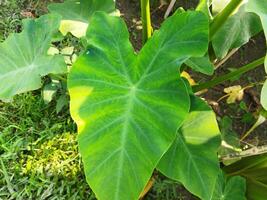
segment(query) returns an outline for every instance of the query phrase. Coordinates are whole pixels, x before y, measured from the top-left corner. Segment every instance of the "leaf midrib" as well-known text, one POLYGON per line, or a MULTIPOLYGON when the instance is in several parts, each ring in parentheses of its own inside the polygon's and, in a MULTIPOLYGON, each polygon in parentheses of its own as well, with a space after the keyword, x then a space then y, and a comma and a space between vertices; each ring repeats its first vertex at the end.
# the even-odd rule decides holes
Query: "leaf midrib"
MULTIPOLYGON (((125 147, 126 145, 126 141, 128 133, 128 128, 130 121, 131 116, 131 112, 134 106, 134 99, 136 95, 136 89, 134 89, 132 88, 129 93, 129 99, 128 101, 125 105, 125 111, 126 109, 124 116, 125 116, 125 120, 123 125, 121 141, 120 142, 120 148, 121 150, 118 161, 119 165, 118 166, 118 177, 116 185, 116 188, 122 188, 120 187, 121 183, 121 180, 123 172, 123 167, 125 158, 124 153, 128 154, 128 153, 125 147)), ((115 195, 115 200, 119 199, 120 191, 117 189, 115 195)))

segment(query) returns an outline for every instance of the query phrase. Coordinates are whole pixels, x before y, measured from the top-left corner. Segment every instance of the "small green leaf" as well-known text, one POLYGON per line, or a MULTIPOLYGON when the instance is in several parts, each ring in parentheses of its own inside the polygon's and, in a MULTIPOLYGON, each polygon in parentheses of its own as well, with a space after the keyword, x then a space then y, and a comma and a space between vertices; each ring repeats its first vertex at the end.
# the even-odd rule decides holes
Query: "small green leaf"
POLYGON ((55 80, 50 83, 44 86, 43 91, 43 98, 45 102, 46 104, 47 102, 47 104, 51 102, 53 98, 60 86, 60 82, 59 81, 55 81, 55 80))
POLYGON ((183 122, 189 111, 190 101, 188 92, 184 82, 179 75, 179 66, 190 57, 200 57, 207 51, 208 43, 208 19, 202 12, 191 12, 177 13, 167 19, 162 25, 161 29, 150 38, 138 55, 134 51, 129 41, 129 35, 125 24, 119 17, 112 17, 104 13, 97 12, 91 20, 91 26, 87 33, 87 39, 90 45, 87 50, 76 62, 70 72, 68 84, 71 100, 71 114, 78 126, 80 151, 82 155, 87 180, 99 200, 136 200, 148 182, 159 160, 174 141, 177 129, 183 122))
POLYGON ((91 18, 95 11, 103 11, 109 13, 115 12, 115 4, 114 0, 67 0, 63 2, 65 3, 53 3, 48 6, 48 10, 52 13, 56 13, 62 16, 62 20, 61 23, 60 28, 59 28, 62 34, 65 35, 69 32, 73 34, 74 36, 79 38, 85 36, 88 25, 91 18))
POLYGON ((28 19, 23 20, 23 31, 18 34, 13 34, 4 42, 0 44, 0 99, 6 101, 11 100, 14 95, 37 89, 41 87, 41 77, 51 73, 66 73, 66 66, 62 57, 59 55, 52 56, 47 54, 52 39, 52 35, 57 31, 60 21, 60 17, 56 15, 45 15, 36 20, 28 19))
POLYGON ((248 42, 250 38, 259 33, 262 29, 259 17, 253 13, 250 13, 245 11, 245 6, 247 5, 244 5, 239 8, 239 11, 235 14, 229 17, 229 18, 225 23, 217 32, 212 39, 212 45, 216 55, 220 59, 225 57, 227 54, 229 50, 240 47, 248 42))
POLYGON ((246 180, 243 178, 239 176, 237 176, 231 177, 227 180, 223 173, 224 172, 220 172, 218 176, 216 185, 215 189, 211 198, 211 200, 246 200, 246 180))
POLYGON ((164 175, 180 182, 192 193, 203 199, 210 199, 211 196, 216 183, 216 178, 220 170, 219 167, 219 162, 217 156, 217 151, 220 145, 220 132, 216 121, 216 117, 214 113, 204 101, 196 97, 191 97, 191 107, 189 116, 187 117, 180 130, 175 141, 159 163, 158 168, 164 175))

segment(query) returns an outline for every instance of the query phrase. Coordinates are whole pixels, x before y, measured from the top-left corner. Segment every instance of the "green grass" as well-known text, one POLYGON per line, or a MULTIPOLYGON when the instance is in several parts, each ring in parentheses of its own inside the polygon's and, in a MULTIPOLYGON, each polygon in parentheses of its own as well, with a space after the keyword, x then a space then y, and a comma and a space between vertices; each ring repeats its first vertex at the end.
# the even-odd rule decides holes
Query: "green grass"
POLYGON ((0 199, 93 199, 94 197, 85 180, 80 157, 78 153, 76 138, 76 128, 70 117, 67 109, 59 115, 55 113, 55 103, 53 102, 49 105, 44 104, 40 94, 29 93, 17 96, 13 103, 1 103, 0 108, 0 152, 1 156, 0 163, 0 199))

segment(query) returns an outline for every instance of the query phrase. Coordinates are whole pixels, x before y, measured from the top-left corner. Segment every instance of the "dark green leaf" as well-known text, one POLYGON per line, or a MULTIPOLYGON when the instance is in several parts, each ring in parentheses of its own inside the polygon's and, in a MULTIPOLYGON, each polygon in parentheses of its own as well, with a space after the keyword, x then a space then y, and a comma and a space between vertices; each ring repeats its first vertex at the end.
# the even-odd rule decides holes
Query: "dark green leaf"
POLYGON ((61 112, 64 107, 68 105, 69 101, 68 97, 65 95, 61 95, 57 100, 56 107, 56 111, 57 113, 61 112))
MULTIPOLYGON (((227 174, 232 175, 240 175, 246 178, 247 180, 247 195, 249 199, 258 200, 265 200, 265 199, 267 195, 267 172, 266 174, 267 168, 267 153, 259 155, 246 157, 235 163, 224 168, 224 170, 227 174)), ((262 151, 264 147, 259 147, 258 149, 254 149, 253 153, 260 153, 256 151, 262 151)))
POLYGON ((211 200, 246 200, 246 195, 245 197, 246 191, 246 180, 243 178, 239 176, 230 177, 227 181, 226 178, 225 179, 223 172, 220 172, 218 176, 216 186, 213 194, 211 200))
POLYGON ((224 58, 227 54, 229 50, 240 47, 248 42, 250 38, 258 33, 262 30, 260 20, 258 16, 253 13, 246 12, 245 9, 245 5, 243 5, 236 14, 232 15, 218 31, 214 36, 212 39, 212 43, 215 53, 218 58, 224 58))

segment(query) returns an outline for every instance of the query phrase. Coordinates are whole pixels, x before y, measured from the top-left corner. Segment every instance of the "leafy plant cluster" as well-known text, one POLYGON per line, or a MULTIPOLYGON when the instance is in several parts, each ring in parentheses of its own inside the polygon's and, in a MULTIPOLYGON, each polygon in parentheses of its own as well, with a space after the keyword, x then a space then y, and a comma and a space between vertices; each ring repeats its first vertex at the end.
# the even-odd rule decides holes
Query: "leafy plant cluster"
MULTIPOLYGON (((141 0, 141 9, 143 28, 143 46, 139 53, 135 51, 129 40, 129 35, 125 22, 119 17, 113 0, 68 0, 63 3, 54 3, 48 6, 49 13, 37 19, 24 19, 22 33, 11 34, 0 46, 0 100, 10 101, 15 95, 43 87, 43 97, 48 104, 53 97, 57 97, 57 114, 68 104, 70 94, 70 113, 78 127, 78 146, 83 162, 85 175, 88 183, 98 199, 130 200, 142 198, 153 184, 153 173, 156 169, 169 178, 181 183, 193 194, 201 199, 225 199, 234 200, 251 199, 262 200, 267 198, 266 163, 266 153, 259 148, 251 149, 260 155, 246 157, 246 151, 236 149, 222 136, 216 120, 216 116, 205 100, 196 95, 207 89, 254 69, 263 64, 267 67, 267 59, 262 57, 236 70, 203 83, 196 84, 185 71, 187 68, 211 76, 220 62, 228 58, 230 54, 248 42, 250 38, 262 31, 267 32, 267 0, 243 0, 220 1, 201 0, 195 11, 186 11, 181 8, 177 10, 163 22, 159 30, 152 30, 150 18, 149 0, 141 0), (80 45, 78 50, 71 47, 62 47, 58 44, 65 40, 68 34, 72 34, 80 45), (238 161, 232 158, 237 154, 245 157, 238 161), (44 87, 43 82, 47 83, 44 87)), ((29 156, 24 172, 31 168, 49 173, 59 170, 56 162, 46 170, 29 156)), ((244 88, 232 87, 225 90, 229 103, 241 98, 244 88)), ((267 102, 267 83, 263 84, 261 96, 262 107, 259 117, 266 116, 267 102)), ((60 160, 73 155, 62 154, 49 155, 51 144, 44 144, 42 152, 52 159, 56 156, 61 156, 60 160)), ((73 157, 74 167, 66 172, 73 177, 78 168, 73 157)), ((72 137, 66 133, 65 137, 72 137)))

